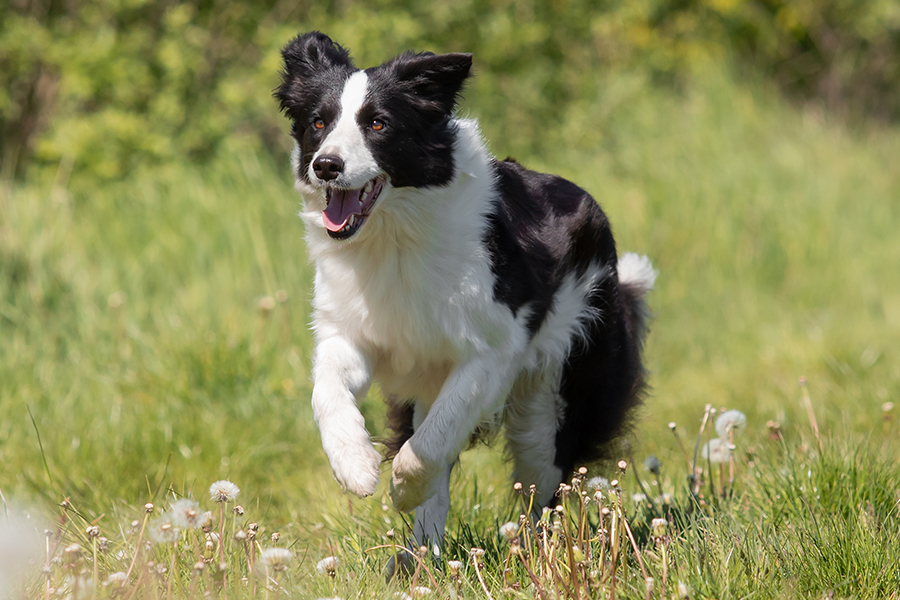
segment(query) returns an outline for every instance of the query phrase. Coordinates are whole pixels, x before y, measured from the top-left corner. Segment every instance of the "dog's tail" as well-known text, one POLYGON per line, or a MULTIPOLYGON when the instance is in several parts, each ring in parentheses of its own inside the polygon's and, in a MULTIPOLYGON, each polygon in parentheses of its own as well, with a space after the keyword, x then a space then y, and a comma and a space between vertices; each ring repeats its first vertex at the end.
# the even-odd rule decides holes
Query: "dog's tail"
POLYGON ((618 259, 617 269, 620 287, 625 303, 626 317, 629 329, 635 333, 638 343, 642 345, 648 328, 649 312, 645 302, 644 297, 653 287, 658 274, 647 257, 633 253, 626 253, 618 259))

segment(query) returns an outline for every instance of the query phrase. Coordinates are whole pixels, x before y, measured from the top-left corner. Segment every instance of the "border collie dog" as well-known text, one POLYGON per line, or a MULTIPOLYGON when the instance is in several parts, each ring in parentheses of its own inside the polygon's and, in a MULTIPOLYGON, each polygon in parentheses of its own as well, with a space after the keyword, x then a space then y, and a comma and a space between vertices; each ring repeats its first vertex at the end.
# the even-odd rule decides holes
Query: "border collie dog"
POLYGON ((576 467, 602 457, 640 400, 645 381, 640 355, 645 326, 644 294, 653 287, 656 274, 647 258, 627 253, 619 259, 606 215, 588 193, 560 177, 533 172, 512 161, 491 157, 474 121, 454 117, 455 101, 471 69, 471 54, 405 53, 377 67, 361 70, 353 65, 348 51, 319 31, 297 36, 283 50, 282 84, 273 93, 292 124, 294 177, 302 197, 308 251, 315 265, 313 390, 312 405, 324 448, 338 483, 361 498, 376 493, 382 458, 373 445, 358 405, 376 379, 389 403, 388 417, 395 436, 385 444, 392 459, 391 496, 398 511, 416 510, 413 534, 418 543, 440 548, 448 511, 450 472, 459 455, 480 428, 503 423, 516 481, 536 487, 537 502, 547 504, 576 467))

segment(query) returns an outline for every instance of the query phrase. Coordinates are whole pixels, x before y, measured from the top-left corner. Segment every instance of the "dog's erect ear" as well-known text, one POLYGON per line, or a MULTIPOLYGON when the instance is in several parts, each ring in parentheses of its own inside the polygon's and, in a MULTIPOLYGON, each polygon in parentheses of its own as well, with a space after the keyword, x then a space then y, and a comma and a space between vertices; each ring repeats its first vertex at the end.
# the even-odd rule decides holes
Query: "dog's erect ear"
POLYGON ((349 52, 326 35, 317 30, 297 36, 282 51, 286 74, 301 79, 307 79, 323 71, 337 67, 353 67, 349 52))
POLYGON ((469 75, 472 64, 472 55, 468 53, 454 53, 438 55, 427 53, 414 54, 406 53, 395 59, 393 66, 399 80, 407 82, 418 96, 437 104, 446 115, 451 115, 457 96, 461 90, 464 82, 469 75))
POLYGON ((296 36, 282 51, 284 66, 282 73, 282 84, 272 93, 279 101, 283 110, 290 113, 291 106, 306 97, 305 89, 311 80, 322 74, 338 69, 353 70, 354 68, 348 51, 321 32, 314 31, 296 36))

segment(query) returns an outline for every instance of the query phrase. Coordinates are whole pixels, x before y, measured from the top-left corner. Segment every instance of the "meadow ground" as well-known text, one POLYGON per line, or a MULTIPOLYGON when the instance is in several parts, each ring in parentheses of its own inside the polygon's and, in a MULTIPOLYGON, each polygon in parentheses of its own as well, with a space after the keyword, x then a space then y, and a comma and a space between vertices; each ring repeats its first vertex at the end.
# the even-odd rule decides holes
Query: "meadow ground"
MULTIPOLYGON (((842 125, 814 107, 792 108, 761 86, 711 72, 681 94, 654 88, 638 77, 611 77, 593 104, 568 107, 562 129, 538 132, 546 141, 546 154, 505 146, 488 121, 481 124, 493 150, 539 170, 561 173, 590 191, 610 215, 620 249, 648 254, 661 274, 649 300, 656 315, 645 351, 653 388, 640 415, 624 475, 614 466, 595 473, 620 482, 582 512, 577 483, 565 511, 540 529, 524 530, 513 554, 498 530, 523 510, 501 458, 502 444, 468 451, 456 472, 445 558, 464 562, 459 575, 445 562, 386 585, 381 569, 406 530, 407 518, 390 509, 386 478, 376 497, 360 501, 342 495, 327 466, 309 408, 310 278, 288 165, 229 147, 209 166, 141 169, 125 181, 100 184, 78 178, 77 163, 61 165, 54 181, 0 184, 0 491, 3 497, 0 585, 11 598, 75 597, 184 598, 209 590, 222 596, 384 598, 427 585, 434 597, 537 597, 856 598, 895 598, 900 587, 900 418, 892 404, 900 395, 900 235, 900 128, 842 125), (691 455, 706 405, 745 412, 747 425, 733 434, 734 460, 720 465, 701 459, 701 490, 691 493, 681 439, 691 455), (213 512, 209 534, 185 527, 174 545, 158 517, 182 496, 213 512), (208 486, 221 478, 238 484, 243 515, 209 500, 208 486), (815 438, 798 380, 804 375, 822 439, 815 438), (260 553, 271 547, 290 548, 293 558, 282 570, 278 555, 260 553), (333 575, 318 573, 318 562, 329 555, 340 559, 333 575), (658 476, 641 466, 651 454, 662 463, 658 476), (668 519, 665 532, 650 530, 654 516, 668 519), (532 546, 536 530, 548 537, 532 546)), ((380 431, 384 413, 375 390, 362 408, 372 431, 380 431)), ((465 110, 477 117, 477 95, 465 110)), ((709 421, 703 440, 716 436, 709 421)))

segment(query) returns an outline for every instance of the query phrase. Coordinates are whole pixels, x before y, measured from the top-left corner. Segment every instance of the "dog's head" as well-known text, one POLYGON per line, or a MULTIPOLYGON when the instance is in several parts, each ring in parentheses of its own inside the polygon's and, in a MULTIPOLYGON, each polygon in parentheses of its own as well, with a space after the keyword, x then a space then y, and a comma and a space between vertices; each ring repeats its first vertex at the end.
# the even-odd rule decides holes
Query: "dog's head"
POLYGON ((377 67, 361 70, 354 67, 348 51, 322 33, 312 32, 295 37, 283 50, 282 84, 273 92, 292 124, 291 133, 297 144, 296 173, 297 183, 305 195, 324 199, 323 221, 329 235, 335 239, 349 239, 358 232, 379 201, 393 188, 441 186, 449 183, 454 173, 453 148, 456 132, 452 120, 456 99, 471 68, 472 55, 459 53, 442 55, 405 53, 377 67))

